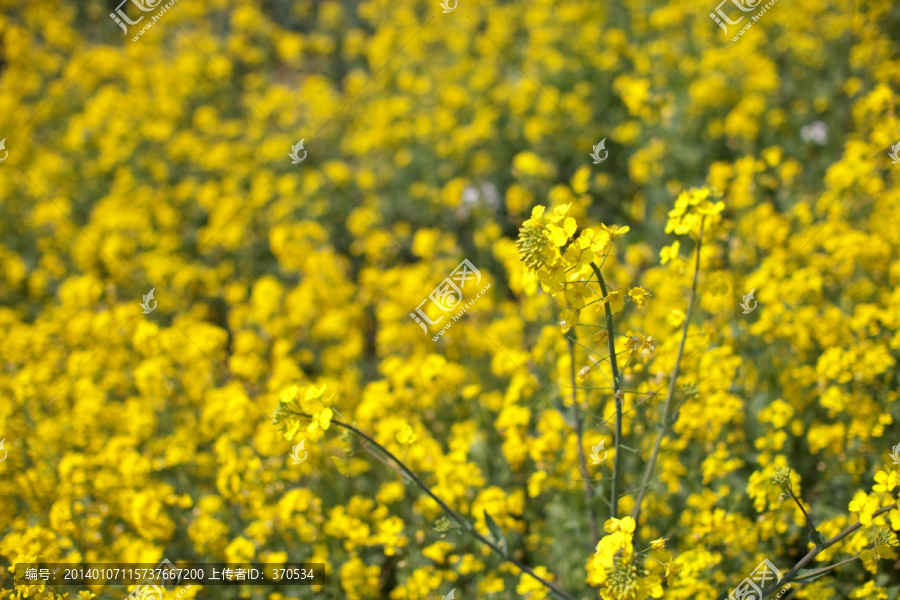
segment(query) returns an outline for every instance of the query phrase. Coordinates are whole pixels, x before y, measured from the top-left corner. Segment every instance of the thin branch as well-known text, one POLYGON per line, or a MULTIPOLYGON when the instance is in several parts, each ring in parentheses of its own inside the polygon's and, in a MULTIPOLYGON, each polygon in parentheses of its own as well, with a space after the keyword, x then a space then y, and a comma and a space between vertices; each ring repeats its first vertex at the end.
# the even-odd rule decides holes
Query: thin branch
MULTIPOLYGON (((386 455, 421 489, 430 497, 452 518, 477 539, 507 561, 513 564, 546 587, 558 596, 567 600, 576 600, 576 598, 540 576, 533 569, 509 555, 493 542, 478 532, 470 522, 451 508, 437 496, 432 491, 420 478, 392 453, 371 437, 350 424, 335 420, 331 420, 332 425, 344 428, 354 433, 376 447, 386 455)), ((298 413, 291 413, 300 416, 308 417, 309 416, 298 413)))
MULTIPOLYGON (((599 353, 595 352, 595 350, 578 342, 575 336, 575 328, 571 329, 572 337, 563 336, 568 340, 574 343, 591 354, 599 353)), ((608 357, 603 357, 597 360, 596 360, 594 364, 601 362, 608 357)))
POLYGON ((859 559, 859 556, 855 556, 838 563, 833 564, 823 568, 812 571, 801 576, 796 578, 795 581, 802 581, 805 579, 826 573, 838 567, 843 565, 854 561, 859 559))
POLYGON ((817 529, 809 514, 807 512, 803 506, 801 502, 794 493, 790 484, 790 479, 788 482, 787 489, 791 497, 792 497, 803 513, 806 519, 811 534, 814 535, 817 533, 817 529))
MULTIPOLYGON (((856 531, 862 527, 861 523, 857 522, 824 543, 821 549, 815 547, 787 572, 781 580, 763 589, 760 596, 761 600, 787 583, 796 580, 799 572, 802 568, 810 562, 822 551, 835 544, 856 531)), ((897 502, 874 512, 872 516, 873 520, 880 515, 897 508, 897 502)), ((715 600, 725 600, 728 596, 729 592, 724 592, 715 600)))
POLYGON ((588 515, 591 539, 590 548, 594 547, 598 541, 598 532, 596 519, 593 508, 593 501, 585 454, 581 418, 578 408, 577 390, 575 386, 576 381, 575 360, 575 333, 573 329, 571 337, 566 336, 570 362, 570 377, 572 384, 572 401, 571 414, 577 439, 579 466, 583 481, 583 486, 586 508, 588 515))
MULTIPOLYGON (((820 551, 815 545, 812 550, 792 568, 778 584, 774 584, 769 586, 762 591, 762 598, 774 591, 780 586, 795 579, 800 569, 813 560, 820 551)), ((861 523, 857 522, 832 538, 826 541, 822 548, 824 550, 854 532, 862 526, 861 523)), ((872 513, 872 519, 897 507, 896 503, 872 513)))
POLYGON ((696 257, 692 285, 681 338, 663 409, 663 416, 652 451, 634 507, 632 516, 635 522, 635 532, 638 526, 642 501, 649 483, 667 426, 669 412, 675 392, 675 387, 679 372, 693 307, 696 297, 696 291, 699 277, 703 228, 703 220, 701 220, 700 229, 696 246, 696 257))
MULTIPOLYGON (((610 505, 612 518, 617 518, 618 492, 621 465, 620 446, 622 439, 622 400, 619 393, 620 382, 615 345, 615 335, 610 302, 604 302, 606 318, 607 337, 612 378, 612 382, 615 392, 615 408, 616 412, 615 433, 615 454, 613 466, 613 474, 611 486, 610 505)), ((601 270, 595 263, 591 262, 590 265, 595 274, 600 285, 604 299, 609 295, 601 270)))

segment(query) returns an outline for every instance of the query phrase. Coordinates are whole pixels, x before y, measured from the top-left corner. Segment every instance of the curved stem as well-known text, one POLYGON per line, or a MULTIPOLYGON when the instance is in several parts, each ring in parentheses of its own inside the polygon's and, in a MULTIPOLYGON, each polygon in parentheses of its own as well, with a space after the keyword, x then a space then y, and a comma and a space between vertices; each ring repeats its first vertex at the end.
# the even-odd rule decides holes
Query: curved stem
POLYGON ((640 516, 641 504, 651 477, 659 452, 662 440, 668 423, 670 407, 674 396, 676 382, 679 374, 681 361, 683 356, 689 325, 695 300, 700 268, 701 251, 703 230, 703 221, 701 220, 700 229, 696 246, 696 254, 695 265, 690 296, 684 322, 682 334, 664 405, 662 419, 637 497, 634 507, 632 516, 635 521, 635 531, 637 531, 640 516))
POLYGON ((451 508, 442 500, 432 492, 430 488, 411 470, 400 460, 396 456, 375 440, 352 425, 336 420, 331 420, 332 424, 346 429, 361 437, 384 453, 419 487, 430 497, 452 518, 482 543, 490 548, 508 562, 513 564, 549 589, 558 596, 567 600, 576 600, 574 597, 540 576, 530 567, 507 555, 500 547, 478 532, 470 522, 451 508))
POLYGON ((854 561, 860 559, 859 555, 845 560, 838 563, 833 564, 823 568, 815 570, 805 574, 802 576, 795 578, 795 581, 802 581, 811 577, 826 573, 838 567, 843 565, 854 561))
POLYGON ((799 499, 794 493, 790 484, 789 480, 787 489, 790 495, 801 510, 806 519, 811 534, 814 535, 817 533, 817 529, 809 514, 807 512, 799 499))
MULTIPOLYGON (((797 574, 804 566, 810 562, 822 551, 833 545, 862 527, 861 523, 857 522, 824 543, 821 550, 815 547, 806 555, 793 567, 784 576, 781 580, 763 589, 759 600, 761 600, 785 584, 798 579, 797 574)), ((891 510, 897 508, 897 504, 895 503, 874 512, 872 516, 873 519, 891 510)), ((728 596, 728 592, 724 592, 715 600, 725 600, 728 596)))
MULTIPOLYGON (((618 492, 621 467, 620 448, 622 433, 622 400, 619 393, 620 383, 615 346, 615 336, 610 302, 604 302, 606 318, 606 324, 610 364, 613 378, 612 382, 615 392, 615 409, 616 413, 615 430, 615 454, 613 466, 613 472, 610 503, 612 518, 617 518, 618 492)), ((608 296, 608 290, 600 268, 591 261, 590 265, 596 276, 604 298, 608 296)))

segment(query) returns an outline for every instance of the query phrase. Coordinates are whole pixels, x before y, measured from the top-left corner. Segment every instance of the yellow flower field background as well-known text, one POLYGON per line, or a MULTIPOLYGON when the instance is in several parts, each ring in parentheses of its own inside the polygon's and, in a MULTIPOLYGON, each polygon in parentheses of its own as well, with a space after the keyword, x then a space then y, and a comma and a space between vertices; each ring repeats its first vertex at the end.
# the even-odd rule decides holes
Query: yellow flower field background
POLYGON ((14 585, 15 563, 324 563, 317 586, 193 586, 164 590, 164 598, 337 599, 684 599, 765 598, 896 600, 900 594, 900 441, 897 361, 900 351, 900 51, 900 6, 888 1, 717 1, 377 0, 177 0, 154 21, 160 1, 120 5, 135 25, 115 23, 116 3, 0 0, 0 529, 0 598, 122 598, 130 592, 124 585, 14 585), (745 585, 765 559, 781 573, 753 590, 745 585), (716 24, 717 9, 742 22, 716 24))

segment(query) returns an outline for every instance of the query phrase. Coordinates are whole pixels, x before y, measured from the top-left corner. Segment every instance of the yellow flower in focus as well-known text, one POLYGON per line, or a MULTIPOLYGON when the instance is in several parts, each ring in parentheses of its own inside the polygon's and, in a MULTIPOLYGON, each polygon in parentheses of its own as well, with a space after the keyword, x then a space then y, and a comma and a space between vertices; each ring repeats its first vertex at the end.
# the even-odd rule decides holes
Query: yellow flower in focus
POLYGON ((575 272, 579 272, 593 261, 595 257, 595 253, 591 248, 591 242, 583 233, 567 248, 563 258, 567 268, 575 272))
POLYGON ((565 309, 560 312, 560 319, 558 323, 563 333, 567 333, 570 329, 578 324, 580 312, 579 310, 565 309))
POLYGON ((879 470, 875 475, 874 479, 877 484, 872 487, 873 492, 882 493, 887 493, 891 491, 900 484, 900 471, 894 470, 887 471, 883 470, 879 470))
POLYGON ((617 239, 621 237, 630 230, 629 226, 620 227, 616 225, 608 226, 601 223, 601 227, 609 236, 611 241, 615 241, 617 239))
POLYGON ((568 285, 564 294, 571 307, 579 310, 585 306, 585 299, 591 296, 593 293, 591 289, 588 285, 580 283, 568 285))
POLYGON ((622 531, 628 533, 634 533, 636 524, 632 517, 627 516, 620 520, 615 518, 607 520, 604 526, 604 530, 609 533, 612 533, 618 531, 622 531))
POLYGON ((307 428, 307 431, 311 433, 319 429, 325 430, 329 429, 333 415, 333 412, 331 408, 325 408, 324 410, 314 413, 312 417, 312 421, 307 428))
POLYGON ((609 304, 612 315, 620 312, 624 307, 624 296, 620 290, 615 291, 610 291, 608 295, 602 299, 601 303, 597 306, 597 312, 604 311, 603 304, 609 304))
POLYGON ((681 563, 667 562, 665 564, 665 578, 667 583, 683 569, 683 565, 681 563))
POLYGON ((629 297, 634 301, 637 308, 643 308, 646 302, 646 299, 651 296, 647 291, 640 287, 636 287, 634 288, 630 288, 628 292, 629 297))

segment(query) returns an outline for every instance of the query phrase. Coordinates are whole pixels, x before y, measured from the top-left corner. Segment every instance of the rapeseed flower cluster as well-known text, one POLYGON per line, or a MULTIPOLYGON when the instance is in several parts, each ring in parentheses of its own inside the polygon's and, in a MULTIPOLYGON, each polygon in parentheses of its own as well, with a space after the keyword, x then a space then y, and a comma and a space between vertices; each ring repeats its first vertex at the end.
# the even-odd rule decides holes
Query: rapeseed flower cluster
MULTIPOLYGON (((128 36, 99 3, 0 2, 0 598, 120 599, 129 592, 122 585, 15 586, 13 565, 26 562, 322 562, 324 582, 309 589, 249 585, 227 591, 252 600, 351 599, 499 598, 719 599, 768 559, 785 574, 809 555, 791 581, 796 599, 896 598, 900 492, 897 365, 900 358, 900 167, 888 154, 900 138, 897 32, 900 17, 892 2, 776 4, 734 43, 709 16, 717 4, 524 0, 462 0, 447 14, 437 1, 178 1, 135 42, 130 40, 152 16, 128 2, 128 36), (436 344, 431 337, 452 318, 428 298, 437 287, 455 302, 451 276, 464 258, 479 269, 479 284, 464 283, 461 302, 492 285, 436 344), (294 165, 286 153, 303 138, 308 157, 294 165), (609 157, 595 165, 588 152, 603 138, 609 157), (436 325, 408 318, 421 305, 436 325), (301 442, 308 455, 298 465, 290 455, 301 442), (153 311, 139 304, 152 288, 153 311)), ((196 585, 163 598, 218 598, 224 588, 196 585)))

